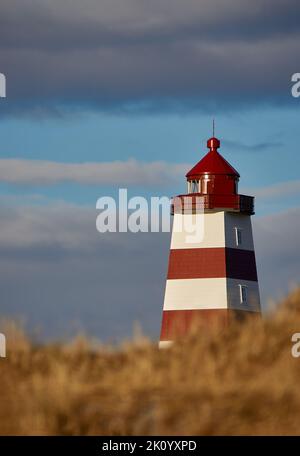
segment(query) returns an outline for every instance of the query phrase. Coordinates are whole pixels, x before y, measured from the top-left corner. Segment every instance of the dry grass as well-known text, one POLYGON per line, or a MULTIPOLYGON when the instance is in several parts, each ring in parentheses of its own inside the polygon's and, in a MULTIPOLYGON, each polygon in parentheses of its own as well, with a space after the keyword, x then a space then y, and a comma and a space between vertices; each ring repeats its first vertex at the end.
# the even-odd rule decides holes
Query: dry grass
POLYGON ((281 305, 277 311, 262 322, 252 321, 231 327, 228 331, 221 332, 216 329, 207 334, 193 334, 185 343, 174 345, 171 349, 158 351, 157 346, 146 341, 123 345, 116 350, 104 346, 96 348, 84 339, 78 339, 69 345, 57 345, 37 346, 29 342, 22 332, 13 325, 7 328, 8 358, 0 360, 0 433, 16 435, 58 434, 69 435, 105 434, 110 435, 168 435, 267 434, 300 434, 300 358, 291 357, 291 335, 295 332, 300 332, 300 290, 295 290, 281 305))

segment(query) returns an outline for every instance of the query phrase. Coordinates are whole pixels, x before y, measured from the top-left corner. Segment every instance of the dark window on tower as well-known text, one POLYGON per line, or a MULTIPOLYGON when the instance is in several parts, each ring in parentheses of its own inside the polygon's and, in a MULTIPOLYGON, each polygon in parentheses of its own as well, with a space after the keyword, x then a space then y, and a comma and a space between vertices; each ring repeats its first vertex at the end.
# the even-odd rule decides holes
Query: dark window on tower
POLYGON ((247 286, 243 285, 239 285, 240 291, 240 303, 242 304, 246 304, 247 302, 247 295, 248 289, 247 291, 247 286))
POLYGON ((235 233, 236 241, 236 245, 239 246, 242 244, 242 230, 240 228, 236 227, 235 228, 235 233))

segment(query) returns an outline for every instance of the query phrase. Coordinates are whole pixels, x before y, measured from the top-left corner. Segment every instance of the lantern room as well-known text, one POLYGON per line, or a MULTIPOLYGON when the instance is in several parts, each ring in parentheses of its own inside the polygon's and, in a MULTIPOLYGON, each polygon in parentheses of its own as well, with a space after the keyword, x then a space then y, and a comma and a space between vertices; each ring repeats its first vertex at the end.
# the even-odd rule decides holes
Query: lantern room
MULTIPOLYGON (((197 196, 203 197, 204 210, 214 210, 225 209, 229 211, 240 212, 248 214, 254 214, 254 198, 251 196, 242 195, 238 193, 238 186, 240 175, 218 151, 220 147, 220 141, 214 136, 207 141, 208 152, 186 175, 188 188, 186 195, 179 195, 175 198, 182 200, 181 208, 188 206, 183 201, 186 196, 192 196, 192 202, 188 204, 194 212, 197 196)), ((174 203, 171 208, 171 213, 174 213, 174 203)))
POLYGON ((188 185, 188 193, 199 193, 203 195, 236 195, 238 192, 238 183, 240 175, 219 153, 217 149, 220 147, 220 142, 217 138, 213 137, 207 141, 207 145, 209 152, 186 174, 188 185))

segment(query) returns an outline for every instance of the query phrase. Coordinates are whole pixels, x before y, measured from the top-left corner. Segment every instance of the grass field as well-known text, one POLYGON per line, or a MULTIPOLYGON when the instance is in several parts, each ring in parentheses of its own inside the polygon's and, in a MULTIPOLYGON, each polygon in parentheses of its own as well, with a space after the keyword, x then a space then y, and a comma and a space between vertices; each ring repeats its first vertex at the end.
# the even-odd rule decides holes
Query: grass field
POLYGON ((300 434, 300 358, 291 357, 291 334, 300 331, 300 289, 293 292, 281 303, 276 311, 264 318, 263 322, 250 320, 246 323, 234 325, 224 332, 217 328, 192 334, 184 343, 175 344, 171 349, 158 351, 157 345, 142 338, 132 343, 125 343, 116 349, 79 338, 71 343, 38 346, 30 342, 19 328, 12 323, 6 325, 7 349, 7 359, 0 359, 0 433, 6 435, 42 435, 46 434, 73 435, 103 434, 110 435, 181 435, 300 434))

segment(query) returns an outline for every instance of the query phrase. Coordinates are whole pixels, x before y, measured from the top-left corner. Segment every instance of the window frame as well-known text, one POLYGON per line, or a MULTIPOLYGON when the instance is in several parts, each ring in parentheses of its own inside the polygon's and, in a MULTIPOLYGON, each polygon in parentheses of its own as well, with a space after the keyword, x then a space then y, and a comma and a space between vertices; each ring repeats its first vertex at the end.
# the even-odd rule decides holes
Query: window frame
POLYGON ((235 227, 235 242, 237 247, 241 246, 243 243, 243 239, 242 232, 243 232, 242 228, 238 227, 235 227))
POLYGON ((243 284, 239 284, 240 298, 240 304, 247 304, 248 302, 248 286, 243 284))

